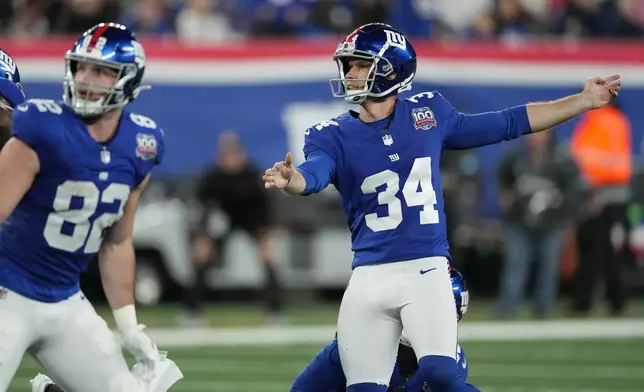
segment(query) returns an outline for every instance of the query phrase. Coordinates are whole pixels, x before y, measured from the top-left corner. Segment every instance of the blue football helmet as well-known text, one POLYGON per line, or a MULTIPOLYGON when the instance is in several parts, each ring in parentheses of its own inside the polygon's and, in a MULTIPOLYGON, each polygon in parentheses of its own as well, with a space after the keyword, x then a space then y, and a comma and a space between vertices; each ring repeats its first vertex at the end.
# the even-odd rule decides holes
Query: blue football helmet
POLYGON ((407 37, 397 29, 389 25, 381 23, 370 23, 360 27, 346 37, 336 50, 333 57, 338 67, 339 77, 330 81, 333 96, 342 98, 351 103, 361 104, 369 97, 381 98, 411 89, 412 81, 416 73, 417 61, 416 52, 407 37), (352 81, 364 82, 364 90, 349 91, 347 87, 349 67, 349 62, 354 59, 364 59, 372 62, 372 66, 366 79, 352 79, 352 81))
POLYGON ((465 279, 462 274, 452 267, 450 267, 450 276, 452 284, 452 288, 456 305, 456 309, 459 322, 467 311, 469 303, 469 294, 467 285, 465 279))
POLYGON ((151 87, 141 85, 146 63, 146 57, 143 47, 137 40, 134 34, 122 25, 114 23, 101 23, 86 31, 65 55, 66 65, 66 72, 64 80, 64 102, 68 105, 81 117, 88 117, 97 116, 110 111, 121 108, 136 98, 141 91, 151 87), (74 77, 79 62, 86 62, 113 69, 117 72, 116 82, 110 87, 106 87, 76 82, 74 77), (92 93, 105 94, 102 98, 92 101, 87 98, 92 93))
POLYGON ((20 82, 20 74, 17 65, 11 57, 0 48, 0 99, 0 109, 10 110, 22 103, 25 99, 25 97, 22 86, 20 82))

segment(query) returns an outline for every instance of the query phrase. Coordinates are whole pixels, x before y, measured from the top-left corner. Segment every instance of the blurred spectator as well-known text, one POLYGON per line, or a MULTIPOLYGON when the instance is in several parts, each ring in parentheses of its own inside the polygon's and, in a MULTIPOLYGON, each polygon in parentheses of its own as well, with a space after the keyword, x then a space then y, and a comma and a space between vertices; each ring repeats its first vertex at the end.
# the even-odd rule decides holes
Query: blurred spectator
POLYGON ((133 10, 127 13, 121 18, 120 22, 137 34, 142 35, 167 35, 174 34, 174 13, 164 0, 139 0, 135 5, 133 10))
POLYGON ((9 25, 8 34, 14 36, 42 36, 48 33, 50 29, 49 22, 46 16, 46 12, 48 8, 48 4, 41 0, 26 0, 20 2, 16 8, 14 17, 9 25))
POLYGON ((120 14, 120 8, 119 3, 107 0, 63 0, 60 2, 54 2, 49 11, 50 24, 52 32, 56 33, 71 34, 80 34, 97 24, 102 22, 117 21, 120 14))
POLYGON ((353 21, 352 23, 355 27, 374 22, 387 22, 388 10, 385 0, 355 0, 352 7, 353 21))
POLYGON ((398 27, 409 36, 426 38, 435 36, 454 35, 463 35, 474 23, 475 17, 491 7, 493 0, 411 0, 390 2, 390 16, 388 20, 394 25, 398 27))
POLYGON ((557 12, 551 25, 551 30, 554 34, 559 35, 577 37, 596 37, 600 32, 599 28, 600 22, 603 23, 603 17, 601 20, 599 14, 600 0, 570 0, 561 6, 557 12))
POLYGON ((170 35, 195 43, 195 37, 206 40, 227 40, 240 34, 256 36, 342 36, 363 24, 376 21, 393 24, 412 37, 475 37, 493 40, 515 41, 549 32, 558 35, 589 37, 641 37, 644 24, 644 1, 635 0, 373 0, 100 0, 0 0, 0 31, 13 35, 41 35, 45 32, 78 34, 99 22, 120 21, 139 34, 170 35))
POLYGON ((604 3, 600 11, 601 21, 598 25, 599 29, 601 35, 606 37, 625 38, 639 38, 644 37, 644 30, 643 26, 644 20, 644 2, 641 0, 616 0, 604 3))
POLYGON ((308 35, 312 35, 313 32, 316 35, 332 33, 340 35, 345 34, 356 28, 359 24, 354 23, 353 19, 353 15, 350 8, 343 4, 341 0, 320 0, 313 5, 311 19, 311 24, 315 27, 316 31, 308 31, 308 35))
POLYGON ((479 15, 475 20, 473 36, 486 39, 496 39, 504 41, 517 41, 529 36, 533 36, 539 33, 542 29, 541 23, 530 13, 520 0, 495 0, 494 4, 489 12, 479 15))
POLYGON ((251 165, 236 132, 229 131, 223 133, 219 139, 217 159, 214 166, 203 175, 198 186, 196 197, 205 210, 195 237, 193 254, 197 277, 196 283, 189 290, 185 299, 189 313, 186 322, 198 321, 202 297, 204 274, 208 265, 212 261, 221 263, 223 251, 230 233, 234 230, 244 231, 256 242, 266 274, 266 292, 264 296, 270 321, 274 323, 281 323, 283 319, 282 313, 283 309, 281 288, 278 278, 276 263, 269 237, 270 223, 270 216, 268 195, 261 181, 262 174, 251 165), (209 226, 210 215, 217 207, 226 215, 230 223, 228 232, 215 239, 213 233, 209 226))
POLYGON ((223 12, 219 12, 218 3, 214 0, 187 0, 184 8, 179 11, 176 21, 177 37, 183 41, 190 42, 227 41, 237 36, 231 25, 229 20, 223 12))
POLYGON ((461 200, 461 193, 465 190, 472 190, 467 187, 461 166, 461 161, 470 151, 446 151, 441 154, 440 167, 442 186, 443 190, 444 212, 446 219, 450 224, 447 227, 447 239, 450 246, 450 253, 452 257, 452 264, 455 268, 459 268, 463 266, 464 261, 460 251, 459 242, 457 239, 456 234, 462 221, 462 214, 465 209, 461 200))
POLYGON ((573 299, 572 310, 583 315, 591 310, 598 283, 603 280, 605 284, 605 294, 609 302, 611 314, 619 315, 624 311, 627 293, 625 274, 625 268, 633 259, 624 240, 613 242, 613 236, 621 231, 620 238, 628 238, 630 224, 627 218, 627 207, 631 197, 630 182, 632 176, 631 145, 631 125, 628 119, 618 107, 612 105, 585 113, 574 130, 571 147, 573 155, 589 188, 585 216, 578 225, 579 263, 576 274, 576 288, 573 299))
POLYGON ((500 199, 505 221, 505 259, 502 271, 501 283, 497 311, 501 317, 511 317, 515 315, 526 288, 532 263, 537 263, 536 287, 534 308, 537 317, 544 318, 551 314, 557 297, 559 277, 559 265, 565 229, 572 217, 570 212, 574 210, 581 187, 576 166, 565 149, 555 147, 552 130, 528 135, 524 145, 509 152, 498 169, 500 199))
POLYGON ((254 0, 252 4, 248 7, 249 15, 251 21, 249 30, 252 35, 259 36, 263 35, 272 36, 278 36, 295 35, 299 28, 306 25, 309 17, 309 13, 305 6, 289 0, 285 1, 265 0, 260 1, 254 0))
POLYGON ((14 16, 14 7, 11 1, 0 1, 0 33, 5 32, 10 33, 9 27, 14 16))

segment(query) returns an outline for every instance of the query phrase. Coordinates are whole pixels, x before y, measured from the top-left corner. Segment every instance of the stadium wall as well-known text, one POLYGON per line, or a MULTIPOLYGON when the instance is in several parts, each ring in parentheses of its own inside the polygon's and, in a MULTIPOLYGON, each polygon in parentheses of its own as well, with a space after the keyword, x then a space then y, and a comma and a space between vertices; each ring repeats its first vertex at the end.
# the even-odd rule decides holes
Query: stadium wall
MULTIPOLYGON (((336 67, 330 58, 337 42, 323 40, 301 41, 252 41, 228 45, 191 47, 164 40, 144 40, 148 58, 145 81, 155 87, 132 104, 132 109, 153 118, 165 128, 168 147, 165 162, 158 170, 158 176, 172 177, 194 173, 210 161, 217 136, 223 130, 234 129, 240 132, 252 157, 262 166, 270 165, 289 150, 294 152, 296 160, 302 160, 301 149, 305 128, 347 109, 346 103, 331 98, 328 79, 335 76, 336 67)), ((460 110, 467 112, 489 111, 533 101, 553 99, 578 91, 587 77, 620 73, 623 79, 623 91, 619 102, 634 124, 633 153, 638 159, 643 150, 641 125, 644 121, 641 104, 644 100, 644 52, 638 44, 610 43, 543 42, 522 46, 487 43, 442 43, 418 42, 419 68, 412 93, 437 89, 460 110)), ((56 38, 47 40, 1 42, 0 46, 14 56, 22 72, 27 96, 43 98, 61 98, 61 80, 64 73, 63 56, 72 40, 56 38)), ((497 163, 510 143, 478 149, 477 153, 483 175, 492 178, 497 163)), ((497 207, 494 181, 489 181, 490 185, 485 191, 486 211, 494 213, 497 207)), ((557 137, 568 138, 575 122, 571 121, 557 129, 557 137)))

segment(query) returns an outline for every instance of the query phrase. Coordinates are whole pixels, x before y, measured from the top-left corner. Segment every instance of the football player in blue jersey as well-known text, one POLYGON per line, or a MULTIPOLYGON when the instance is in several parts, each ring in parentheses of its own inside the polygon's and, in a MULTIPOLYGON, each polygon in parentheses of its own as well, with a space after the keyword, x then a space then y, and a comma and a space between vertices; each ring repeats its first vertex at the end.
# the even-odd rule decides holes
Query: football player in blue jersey
POLYGON ((0 49, 0 149, 8 141, 11 136, 11 121, 14 109, 26 99, 20 81, 20 74, 16 63, 7 53, 0 49))
MULTIPOLYGON (((133 34, 124 27, 116 24, 99 24, 82 35, 67 54, 63 102, 34 98, 18 105, 13 112, 11 137, 0 153, 0 320, 0 392, 6 390, 26 351, 34 355, 62 388, 69 392, 107 392, 146 391, 163 392, 182 376, 179 369, 159 351, 137 320, 133 299, 134 253, 132 242, 133 221, 140 193, 148 182, 152 169, 161 162, 165 150, 162 131, 152 119, 128 111, 123 108, 139 94, 145 66, 145 53, 133 34), (103 286, 119 331, 118 340, 80 291, 78 278, 97 255, 103 286), (130 373, 118 341, 138 362, 130 373)), ((0 84, 4 99, 17 103, 20 97, 15 89, 5 81, 0 84)), ((32 385, 41 392, 52 388, 44 382, 32 385)), ((11 81, 17 83, 15 71, 11 81)))
POLYGON ((353 272, 339 310, 337 336, 340 355, 349 391, 386 391, 395 361, 400 335, 403 327, 418 358, 420 371, 433 391, 466 391, 465 382, 458 375, 456 363, 457 325, 448 269, 450 255, 447 241, 439 165, 442 149, 468 149, 497 143, 551 128, 592 109, 606 105, 618 95, 621 83, 618 75, 588 79, 582 92, 551 102, 532 103, 503 110, 471 115, 460 113, 438 92, 422 92, 405 99, 397 96, 410 88, 417 71, 417 58, 413 46, 402 32, 387 24, 371 23, 360 27, 346 37, 333 56, 339 71, 339 77, 330 81, 334 87, 333 95, 360 106, 360 112, 351 111, 307 129, 303 148, 306 161, 295 169, 290 152, 264 174, 265 187, 280 189, 291 195, 310 195, 333 183, 340 193, 351 234, 354 254, 353 272))
MULTIPOLYGON (((333 339, 333 341, 321 350, 298 376, 291 387, 291 392, 342 392, 346 390, 346 379, 342 367, 339 354, 337 339, 333 339)), ((417 359, 403 331, 398 348, 396 364, 390 382, 388 391, 411 391, 420 392, 425 390, 426 386, 418 369, 417 359)), ((469 301, 469 295, 466 282, 462 275, 451 267, 450 273, 454 297, 456 304, 457 319, 460 321, 463 315, 467 312, 469 301)), ((459 374, 463 380, 467 380, 468 374, 467 362, 464 350, 458 345, 456 355, 459 374)), ((471 386, 471 391, 479 391, 475 387, 471 386)))

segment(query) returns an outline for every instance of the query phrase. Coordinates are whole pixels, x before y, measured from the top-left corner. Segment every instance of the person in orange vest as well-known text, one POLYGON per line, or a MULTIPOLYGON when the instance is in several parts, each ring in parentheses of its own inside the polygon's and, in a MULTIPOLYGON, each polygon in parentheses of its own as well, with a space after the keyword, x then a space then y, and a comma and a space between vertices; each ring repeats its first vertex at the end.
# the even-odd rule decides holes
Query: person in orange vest
POLYGON ((596 289, 599 283, 603 280, 611 314, 618 315, 623 313, 627 298, 627 289, 625 268, 632 256, 623 238, 628 238, 629 224, 627 217, 627 207, 631 197, 632 156, 631 125, 626 115, 615 105, 608 105, 597 110, 588 112, 583 115, 574 130, 571 142, 571 153, 577 163, 588 189, 586 202, 582 216, 578 224, 577 241, 579 252, 579 262, 575 275, 575 287, 571 309, 575 313, 581 315, 587 314, 591 310, 596 289))

